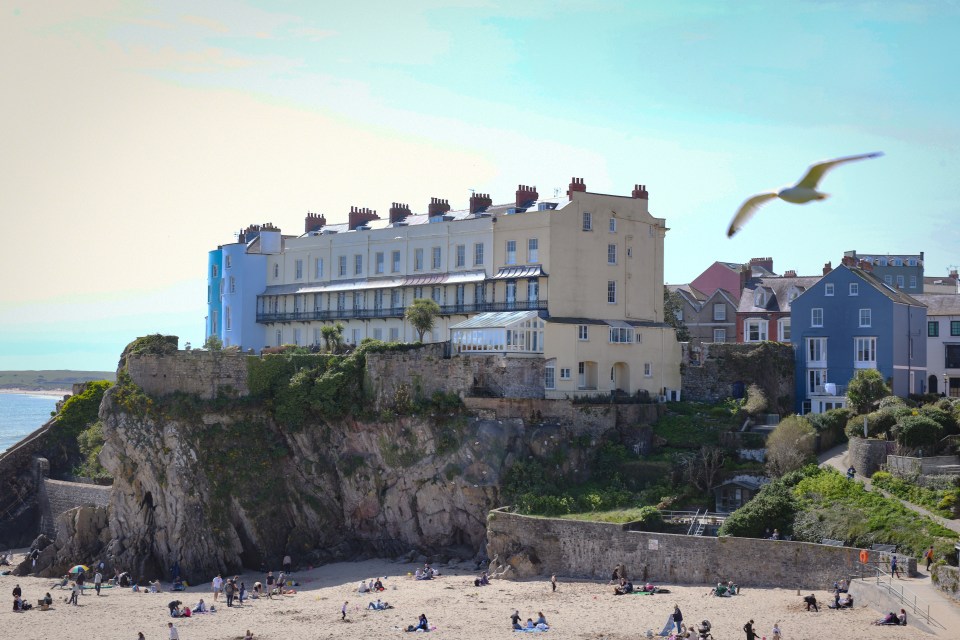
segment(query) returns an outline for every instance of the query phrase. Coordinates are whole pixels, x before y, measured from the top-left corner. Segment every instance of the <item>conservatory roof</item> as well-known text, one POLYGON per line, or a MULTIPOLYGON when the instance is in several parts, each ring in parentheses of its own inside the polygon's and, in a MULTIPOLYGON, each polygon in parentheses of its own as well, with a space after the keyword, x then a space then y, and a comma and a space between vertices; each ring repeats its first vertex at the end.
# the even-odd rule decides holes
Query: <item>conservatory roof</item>
POLYGON ((539 317, 538 311, 515 311, 511 312, 490 312, 478 314, 466 320, 451 326, 450 330, 463 329, 498 328, 507 327, 525 321, 539 317))

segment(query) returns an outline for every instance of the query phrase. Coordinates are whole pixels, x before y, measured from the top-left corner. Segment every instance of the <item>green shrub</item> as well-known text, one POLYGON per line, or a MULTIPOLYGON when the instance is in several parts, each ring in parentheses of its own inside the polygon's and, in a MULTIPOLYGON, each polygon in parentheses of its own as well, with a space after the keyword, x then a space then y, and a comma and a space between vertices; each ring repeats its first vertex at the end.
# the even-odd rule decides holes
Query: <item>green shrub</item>
POLYGON ((720 536, 762 537, 767 529, 778 529, 782 536, 792 534, 793 521, 797 511, 798 504, 791 490, 782 482, 774 482, 763 486, 756 496, 743 506, 732 513, 725 521, 719 532, 720 536))
POLYGON ((890 389, 886 384, 880 372, 874 369, 859 369, 849 384, 846 396, 850 407, 859 414, 866 413, 886 396, 890 395, 890 389))
POLYGON ((931 452, 943 436, 943 427, 931 418, 921 415, 910 415, 900 418, 893 430, 894 435, 899 443, 904 446, 913 448, 922 447, 930 447, 931 452))
POLYGON ((958 433, 958 423, 952 412, 944 410, 934 405, 925 405, 919 408, 920 414, 933 420, 942 426, 944 435, 953 435, 958 433))
POLYGON ((751 415, 755 416, 767 410, 768 406, 768 401, 764 392, 759 386, 752 384, 747 388, 746 401, 743 406, 744 411, 751 415))
POLYGON ((906 406, 904 399, 897 396, 891 395, 883 398, 879 403, 879 409, 883 409, 889 407, 906 406))

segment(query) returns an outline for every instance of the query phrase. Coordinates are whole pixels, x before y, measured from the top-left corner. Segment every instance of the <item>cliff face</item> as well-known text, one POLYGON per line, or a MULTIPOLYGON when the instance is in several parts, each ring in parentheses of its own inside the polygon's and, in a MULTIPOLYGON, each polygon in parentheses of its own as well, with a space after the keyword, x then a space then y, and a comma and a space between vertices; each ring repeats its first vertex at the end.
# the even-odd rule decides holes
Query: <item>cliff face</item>
MULTIPOLYGON (((100 460, 115 478, 110 520, 112 561, 142 577, 161 575, 177 560, 186 576, 206 578, 218 572, 273 563, 288 551, 303 565, 364 554, 399 555, 415 548, 428 553, 453 546, 478 551, 484 542, 487 510, 499 505, 499 486, 503 472, 516 461, 572 438, 565 428, 540 423, 533 429, 520 420, 479 419, 457 413, 399 417, 374 424, 347 418, 335 424, 312 424, 293 430, 283 428, 264 410, 238 400, 225 410, 191 409, 185 399, 159 406, 155 401, 133 402, 116 388, 108 392, 101 407, 105 444, 100 460)), ((562 464, 576 469, 587 451, 568 454, 562 464)))

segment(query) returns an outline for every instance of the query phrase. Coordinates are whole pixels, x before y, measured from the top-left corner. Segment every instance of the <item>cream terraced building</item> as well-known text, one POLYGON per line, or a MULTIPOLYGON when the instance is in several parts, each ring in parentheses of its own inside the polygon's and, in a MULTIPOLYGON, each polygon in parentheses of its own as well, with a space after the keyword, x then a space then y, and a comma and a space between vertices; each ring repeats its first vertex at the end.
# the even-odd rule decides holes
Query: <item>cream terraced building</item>
POLYGON ((394 203, 388 219, 380 219, 373 210, 352 208, 347 224, 326 224, 324 217, 309 213, 303 236, 283 238, 282 251, 266 256, 266 284, 256 294, 256 322, 264 334, 231 341, 236 345, 322 344, 321 326, 335 322, 343 322, 345 341, 355 344, 366 338, 388 341, 415 341, 418 335, 404 318, 404 308, 417 298, 435 299, 442 311, 424 341, 451 341, 451 352, 464 356, 495 353, 517 358, 544 358, 544 396, 557 397, 644 390, 655 396, 680 387, 680 348, 673 329, 663 322, 663 257, 665 220, 649 215, 647 190, 638 185, 629 197, 586 192, 583 180, 573 179, 566 197, 540 198, 534 187, 519 186, 514 203, 495 205, 484 193, 472 196, 468 210, 451 211, 448 202, 433 198, 426 214, 414 214, 408 206, 394 203))

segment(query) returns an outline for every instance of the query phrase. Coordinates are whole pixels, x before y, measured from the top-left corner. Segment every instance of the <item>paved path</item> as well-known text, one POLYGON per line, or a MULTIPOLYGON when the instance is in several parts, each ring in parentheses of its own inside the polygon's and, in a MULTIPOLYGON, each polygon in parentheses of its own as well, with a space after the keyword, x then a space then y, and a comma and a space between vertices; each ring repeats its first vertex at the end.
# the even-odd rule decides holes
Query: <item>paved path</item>
MULTIPOLYGON (((955 637, 960 626, 960 605, 950 599, 931 582, 929 573, 925 571, 923 563, 918 561, 917 576, 893 580, 894 586, 902 586, 924 603, 929 605, 931 617, 946 629, 938 628, 938 635, 945 637, 955 637)), ((878 488, 873 488, 869 479, 859 476, 856 478, 869 490, 877 491, 889 498, 899 501, 903 506, 929 518, 950 529, 960 533, 960 522, 943 518, 926 510, 919 506, 898 498, 878 488)), ((846 460, 847 444, 842 444, 818 455, 818 461, 821 466, 830 466, 845 474, 849 466, 846 460)))

